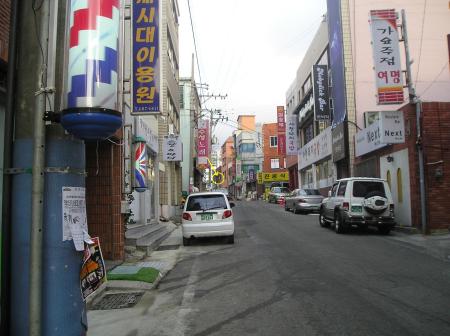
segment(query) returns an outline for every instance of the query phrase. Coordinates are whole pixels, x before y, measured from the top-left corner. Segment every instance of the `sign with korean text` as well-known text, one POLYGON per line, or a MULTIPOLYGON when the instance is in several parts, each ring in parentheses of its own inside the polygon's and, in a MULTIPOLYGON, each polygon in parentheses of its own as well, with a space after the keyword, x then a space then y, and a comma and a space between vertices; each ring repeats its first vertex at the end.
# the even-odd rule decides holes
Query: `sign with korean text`
POLYGON ((270 173, 263 172, 262 175, 262 182, 278 182, 289 181, 289 172, 285 171, 282 172, 270 173))
POLYGON ((198 122, 197 145, 198 167, 203 169, 208 166, 209 148, 209 132, 210 134, 209 125, 209 120, 201 119, 198 122))
POLYGON ((314 110, 315 120, 319 121, 328 120, 330 119, 329 102, 328 77, 328 67, 325 65, 313 65, 313 86, 314 106, 314 110))
POLYGON ((180 137, 176 135, 171 135, 167 136, 164 136, 163 143, 162 142, 163 157, 163 161, 182 161, 182 142, 180 137))
POLYGON ((155 153, 158 153, 159 146, 158 141, 158 136, 154 133, 153 132, 149 126, 144 120, 142 117, 137 117, 139 118, 135 118, 136 133, 136 137, 137 136, 143 137, 146 141, 146 145, 155 153))
POLYGON ((258 172, 257 175, 257 183, 259 184, 263 184, 263 174, 262 172, 258 172))
POLYGON ((148 115, 160 112, 160 64, 159 27, 159 0, 146 1, 136 0, 132 0, 132 81, 131 85, 132 103, 131 114, 136 115, 148 115))
POLYGON ((287 118, 286 126, 287 154, 288 155, 297 155, 298 153, 298 145, 297 124, 297 120, 298 116, 296 115, 292 115, 287 118))
POLYGON ((285 136, 286 129, 285 118, 284 114, 285 110, 284 111, 284 106, 277 106, 277 119, 278 139, 278 155, 286 155, 286 134, 285 136))
POLYGON ((332 135, 331 126, 330 126, 300 149, 299 154, 299 169, 302 169, 310 165, 327 157, 332 155, 332 135))
POLYGON ((399 47, 399 39, 397 27, 397 14, 394 9, 387 10, 370 10, 370 20, 375 73, 376 77, 377 99, 377 104, 400 104, 404 102, 403 83, 399 47))

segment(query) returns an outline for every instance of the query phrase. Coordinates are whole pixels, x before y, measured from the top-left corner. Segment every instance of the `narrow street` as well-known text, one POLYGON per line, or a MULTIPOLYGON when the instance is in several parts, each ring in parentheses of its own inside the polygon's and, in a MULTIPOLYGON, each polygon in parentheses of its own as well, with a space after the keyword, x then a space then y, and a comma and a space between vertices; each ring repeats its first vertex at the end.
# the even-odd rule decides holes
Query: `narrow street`
POLYGON ((333 231, 319 227, 317 215, 295 215, 276 205, 259 202, 238 202, 235 209, 236 241, 234 247, 216 239, 200 241, 188 247, 179 247, 179 263, 162 281, 157 289, 146 294, 135 308, 116 311, 90 311, 89 319, 103 322, 90 324, 89 335, 313 335, 450 335, 450 264, 431 256, 423 250, 398 242, 395 232, 388 236, 380 236, 375 231, 361 232, 355 231, 345 235, 337 235, 333 231))

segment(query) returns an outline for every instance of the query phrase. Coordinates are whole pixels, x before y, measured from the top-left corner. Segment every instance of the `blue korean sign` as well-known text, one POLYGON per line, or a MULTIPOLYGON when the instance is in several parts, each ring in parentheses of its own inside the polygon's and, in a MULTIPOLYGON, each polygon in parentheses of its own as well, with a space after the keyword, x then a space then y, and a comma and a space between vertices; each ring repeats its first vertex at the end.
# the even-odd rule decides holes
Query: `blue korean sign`
POLYGON ((148 1, 132 0, 132 20, 133 24, 132 35, 132 105, 131 115, 146 115, 160 113, 160 57, 159 34, 159 0, 148 1))

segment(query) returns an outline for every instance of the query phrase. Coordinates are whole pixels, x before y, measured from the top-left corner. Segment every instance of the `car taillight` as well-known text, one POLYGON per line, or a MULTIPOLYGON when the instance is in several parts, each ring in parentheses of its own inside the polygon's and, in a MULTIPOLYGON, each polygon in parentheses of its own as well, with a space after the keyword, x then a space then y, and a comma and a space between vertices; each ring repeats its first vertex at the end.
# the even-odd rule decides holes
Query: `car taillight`
POLYGON ((232 211, 230 210, 225 210, 223 214, 222 219, 224 219, 228 218, 232 216, 232 211))
POLYGON ((343 202, 342 207, 345 211, 348 211, 349 209, 349 203, 347 202, 343 202))
POLYGON ((183 219, 185 220, 192 221, 192 218, 190 214, 186 212, 184 212, 182 216, 183 219))

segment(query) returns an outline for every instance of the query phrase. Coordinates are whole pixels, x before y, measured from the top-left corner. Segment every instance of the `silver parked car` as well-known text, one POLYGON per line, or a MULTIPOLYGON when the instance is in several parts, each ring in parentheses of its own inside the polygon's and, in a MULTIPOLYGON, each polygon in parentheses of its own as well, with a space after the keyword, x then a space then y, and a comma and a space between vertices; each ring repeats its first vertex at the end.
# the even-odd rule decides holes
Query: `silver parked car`
POLYGON ((324 198, 317 189, 296 189, 286 196, 285 203, 285 210, 287 211, 291 210, 295 213, 304 212, 318 212, 320 208, 322 201, 324 198))

